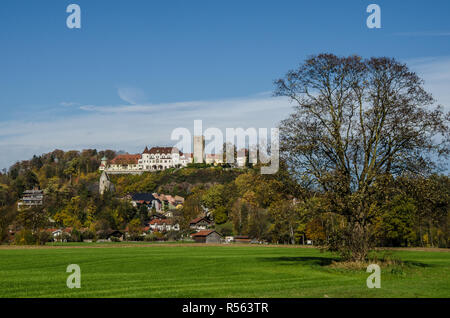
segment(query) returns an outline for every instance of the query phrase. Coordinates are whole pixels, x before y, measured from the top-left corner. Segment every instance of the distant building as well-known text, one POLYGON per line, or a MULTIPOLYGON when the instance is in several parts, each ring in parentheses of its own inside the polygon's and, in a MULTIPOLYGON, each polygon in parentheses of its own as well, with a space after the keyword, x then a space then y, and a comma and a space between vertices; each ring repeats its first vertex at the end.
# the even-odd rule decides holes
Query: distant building
POLYGON ((223 164, 224 162, 224 157, 222 153, 218 154, 206 154, 206 156, 205 163, 210 164, 218 165, 219 164, 223 164))
POLYGON ((149 222, 148 226, 152 231, 165 232, 173 230, 174 231, 179 231, 180 229, 179 225, 178 223, 174 223, 173 219, 154 219, 149 222))
POLYGON ((204 161, 204 154, 205 144, 205 140, 204 136, 194 136, 194 163, 203 163, 204 161))
POLYGON ((157 212, 163 211, 162 210, 162 202, 156 197, 153 194, 149 193, 136 193, 131 195, 131 202, 133 206, 138 207, 142 205, 144 205, 150 210, 154 208, 157 212))
MULTIPOLYGON (((105 157, 101 158, 101 163, 99 167, 99 171, 106 171, 112 174, 140 174, 144 172, 159 171, 171 168, 178 168, 185 167, 190 163, 204 163, 217 165, 225 163, 224 154, 205 154, 205 136, 194 136, 193 140, 194 144, 194 153, 184 153, 175 147, 151 147, 150 150, 147 146, 141 154, 121 154, 110 160, 105 157)), ((237 158, 235 158, 236 165, 239 167, 245 166, 248 154, 248 150, 242 149, 237 152, 237 158)))
POLYGON ((237 151, 237 154, 236 163, 238 167, 244 167, 246 164, 249 153, 247 149, 241 149, 237 151))
POLYGON ((178 195, 174 196, 162 194, 154 193, 137 193, 130 195, 130 199, 133 206, 137 207, 142 205, 146 205, 149 210, 154 208, 156 212, 166 211, 175 209, 184 204, 184 198, 178 195))
POLYGON ((230 243, 234 242, 234 237, 232 236, 226 236, 225 238, 225 242, 228 243, 230 243))
POLYGON ((104 156, 101 160, 101 164, 99 168, 100 171, 104 171, 105 170, 107 165, 108 159, 104 156))
POLYGON ((198 243, 221 243, 222 241, 222 235, 221 235, 217 232, 213 230, 203 230, 198 232, 191 235, 192 238, 198 243))
POLYGON ((168 210, 177 208, 179 205, 183 205, 184 203, 184 198, 178 195, 174 196, 162 194, 153 193, 153 196, 161 201, 163 210, 168 210))
POLYGON ((110 180, 109 175, 105 172, 107 171, 103 171, 100 178, 99 183, 99 192, 102 196, 106 191, 114 191, 115 189, 114 185, 110 180))
POLYGON ((199 231, 208 229, 212 224, 212 222, 208 219, 205 217, 200 217, 193 219, 190 223, 190 227, 191 229, 199 231))
POLYGON ((23 192, 23 196, 22 197, 18 203, 18 209, 31 208, 29 207, 41 206, 43 205, 44 195, 44 194, 43 190, 34 189, 32 190, 27 190, 23 192))
POLYGON ((252 240, 247 236, 235 236, 234 238, 234 242, 239 243, 244 243, 248 244, 251 243, 252 240))
POLYGON ((153 147, 149 150, 146 146, 142 154, 120 154, 108 162, 107 158, 103 157, 99 169, 112 173, 141 173, 147 171, 155 171, 164 170, 170 168, 178 168, 186 166, 188 163, 192 162, 192 154, 184 154, 175 147, 153 147))

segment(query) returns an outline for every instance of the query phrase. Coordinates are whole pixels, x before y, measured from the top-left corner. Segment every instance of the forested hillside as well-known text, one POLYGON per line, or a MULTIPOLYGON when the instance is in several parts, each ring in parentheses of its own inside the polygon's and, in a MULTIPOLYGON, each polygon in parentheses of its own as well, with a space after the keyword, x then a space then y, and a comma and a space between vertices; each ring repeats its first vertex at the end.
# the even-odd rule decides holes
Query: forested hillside
MULTIPOLYGON (((276 175, 261 175, 257 167, 241 169, 196 165, 181 169, 174 169, 137 175, 111 175, 111 180, 115 185, 116 191, 102 196, 98 194, 99 164, 102 157, 114 158, 115 152, 90 150, 65 152, 57 150, 50 153, 17 163, 0 174, 0 234, 3 241, 7 240, 9 230, 37 233, 48 227, 68 227, 85 231, 85 238, 94 238, 100 230, 125 229, 129 224, 143 226, 149 219, 148 213, 132 206, 129 201, 122 199, 128 194, 140 192, 154 192, 183 196, 186 200, 183 208, 174 214, 185 235, 189 233, 189 221, 208 210, 215 221, 216 230, 225 235, 248 235, 253 238, 281 243, 303 243, 308 239, 320 244, 331 241, 345 223, 345 217, 331 212, 334 204, 327 193, 322 193, 312 188, 302 187, 292 178, 283 165, 276 175), (43 189, 45 194, 44 206, 17 212, 17 202, 25 189, 35 188, 43 189), (49 219, 56 221, 49 223, 49 219)), ((387 175, 372 188, 375 196, 379 193, 379 202, 371 208, 375 226, 373 234, 378 246, 449 246, 449 214, 450 182, 447 176, 434 175, 428 178, 402 176, 397 178, 387 175)))

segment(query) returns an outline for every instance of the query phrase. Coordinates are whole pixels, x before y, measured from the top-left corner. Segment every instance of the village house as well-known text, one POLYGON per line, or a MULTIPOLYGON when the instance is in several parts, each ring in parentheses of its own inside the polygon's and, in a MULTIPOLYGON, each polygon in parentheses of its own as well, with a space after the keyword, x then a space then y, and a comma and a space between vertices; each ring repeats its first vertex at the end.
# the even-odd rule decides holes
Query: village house
POLYGON ((222 241, 222 235, 217 232, 213 230, 202 230, 196 233, 190 235, 197 243, 221 243, 222 241))
POLYGON ((62 241, 63 239, 63 233, 71 234, 72 232, 72 228, 68 227, 70 228, 62 228, 64 229, 58 228, 53 228, 45 229, 45 232, 50 233, 53 240, 53 241, 58 242, 62 241))
POLYGON ((134 207, 139 207, 142 205, 144 205, 150 210, 154 208, 156 212, 161 212, 162 210, 162 202, 156 197, 153 194, 149 193, 135 193, 130 196, 130 198, 131 202, 134 207))
POLYGON ((178 223, 174 223, 173 219, 152 219, 148 224, 148 226, 149 230, 161 232, 174 231, 179 231, 180 229, 179 225, 178 223))
POLYGON ((190 228, 197 231, 204 230, 208 229, 212 224, 212 223, 208 218, 204 217, 200 217, 193 219, 190 223, 190 228))
POLYGON ((147 210, 155 209, 155 211, 159 213, 162 212, 168 216, 170 215, 169 210, 180 208, 184 203, 184 198, 178 195, 174 196, 162 194, 154 193, 137 193, 129 195, 128 198, 131 202, 133 206, 138 207, 144 205, 149 209, 147 210))
POLYGON ((174 196, 162 194, 153 193, 153 196, 157 199, 162 203, 162 209, 165 210, 175 209, 181 207, 184 203, 184 198, 178 195, 174 196))
POLYGON ((32 190, 27 190, 23 192, 23 196, 22 197, 18 203, 18 209, 28 208, 38 206, 43 206, 44 194, 43 190, 34 189, 32 190))

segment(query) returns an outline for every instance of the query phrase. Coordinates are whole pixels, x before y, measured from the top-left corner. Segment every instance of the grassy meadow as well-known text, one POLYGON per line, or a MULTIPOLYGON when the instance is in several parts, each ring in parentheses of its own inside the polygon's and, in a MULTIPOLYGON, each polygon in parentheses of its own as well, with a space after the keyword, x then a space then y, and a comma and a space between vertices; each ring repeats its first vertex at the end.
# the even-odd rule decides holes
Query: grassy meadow
POLYGON ((216 246, 181 244, 99 244, 92 243, 45 247, 10 247, 0 246, 0 297, 278 297, 450 297, 450 251, 383 251, 378 254, 390 253, 390 257, 401 259, 404 264, 382 267, 381 289, 367 289, 366 280, 370 274, 361 269, 335 267, 332 262, 337 259, 335 255, 312 248, 294 248, 290 247, 226 245, 216 246), (65 281, 70 274, 66 272, 66 267, 70 264, 78 264, 81 268, 81 289, 68 289, 65 281))

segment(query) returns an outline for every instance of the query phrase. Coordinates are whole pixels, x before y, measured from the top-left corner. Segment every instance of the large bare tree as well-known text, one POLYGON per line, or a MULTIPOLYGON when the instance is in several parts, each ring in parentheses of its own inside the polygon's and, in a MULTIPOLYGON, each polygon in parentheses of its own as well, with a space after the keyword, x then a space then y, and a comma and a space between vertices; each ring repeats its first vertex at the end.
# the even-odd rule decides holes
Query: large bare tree
POLYGON ((288 72, 285 77, 276 81, 275 96, 288 96, 295 104, 295 112, 280 124, 281 154, 301 180, 306 180, 318 190, 323 191, 330 199, 330 210, 346 217, 348 226, 342 233, 338 246, 347 257, 356 260, 363 260, 371 247, 372 241, 370 227, 373 216, 371 194, 379 178, 386 175, 399 175, 404 172, 425 173, 434 170, 437 157, 448 155, 449 127, 449 114, 444 114, 441 107, 435 106, 433 97, 424 90, 422 80, 404 64, 387 57, 364 59, 358 56, 340 57, 330 54, 321 54, 308 59, 298 69, 288 72))

